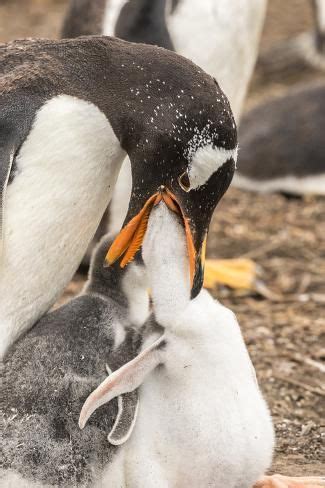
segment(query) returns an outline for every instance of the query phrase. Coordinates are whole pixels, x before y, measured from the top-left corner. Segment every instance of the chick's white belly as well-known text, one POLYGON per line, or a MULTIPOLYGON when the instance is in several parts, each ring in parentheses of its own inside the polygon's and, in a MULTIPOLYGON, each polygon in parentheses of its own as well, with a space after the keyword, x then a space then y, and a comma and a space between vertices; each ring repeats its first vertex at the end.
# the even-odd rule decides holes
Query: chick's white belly
POLYGON ((4 350, 25 329, 34 323, 53 303, 71 278, 80 262, 90 240, 95 232, 110 197, 124 154, 110 124, 104 114, 95 106, 88 102, 62 94, 50 100, 42 106, 36 115, 33 125, 16 158, 17 173, 7 191, 4 213, 4 246, 0 269, 0 320, 1 340, 4 350))

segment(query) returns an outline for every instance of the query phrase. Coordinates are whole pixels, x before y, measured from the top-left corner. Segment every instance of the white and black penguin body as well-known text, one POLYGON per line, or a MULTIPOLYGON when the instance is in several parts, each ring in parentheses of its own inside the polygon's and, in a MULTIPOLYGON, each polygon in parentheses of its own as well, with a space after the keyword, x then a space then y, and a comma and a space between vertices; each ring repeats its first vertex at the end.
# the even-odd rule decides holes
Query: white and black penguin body
MULTIPOLYGON (((61 35, 68 38, 87 34, 101 34, 114 36, 133 42, 142 42, 160 46, 174 51, 193 61, 216 79, 228 97, 235 119, 239 120, 244 100, 255 63, 267 4, 267 0, 206 0, 202 2, 195 0, 71 0, 64 23, 61 35)), ((107 227, 112 232, 116 232, 120 229, 126 214, 131 193, 132 182, 130 164, 127 157, 123 164, 112 199, 107 227)))
POLYGON ((138 396, 136 391, 125 395, 101 411, 91 429, 80 432, 78 418, 83 401, 98 382, 107 376, 106 365, 113 371, 136 356, 141 346, 140 323, 133 325, 130 290, 138 295, 142 294, 142 303, 138 302, 138 319, 142 316, 144 322, 148 314, 148 299, 142 266, 132 265, 126 272, 115 266, 104 270, 102 263, 108 243, 105 237, 95 254, 89 281, 83 294, 56 310, 43 317, 37 324, 8 351, 2 370, 4 401, 1 405, 3 423, 1 488, 17 487, 21 488, 42 487, 83 487, 95 486, 97 478, 104 468, 114 460, 120 445, 128 438, 135 422, 138 405, 138 396), (109 432, 110 442, 106 439, 109 432))
POLYGON ((299 195, 308 194, 325 195, 325 141, 324 137, 325 119, 325 83, 309 83, 293 90, 288 94, 264 103, 248 112, 243 118, 240 129, 240 136, 241 146, 239 167, 234 177, 234 185, 241 188, 259 192, 280 192, 299 195))
MULTIPOLYGON (((195 199, 181 191, 177 179, 188 167, 197 150, 205 145, 217 147, 231 158, 236 148, 236 129, 227 100, 214 80, 193 64, 169 51, 151 46, 132 44, 112 38, 95 36, 61 41, 36 40, 18 41, 0 46, 1 69, 0 86, 0 230, 1 238, 0 287, 0 357, 21 333, 26 330, 50 308, 74 274, 96 230, 111 197, 122 161, 127 154, 131 162, 133 175, 133 190, 128 217, 128 221, 140 210, 147 198, 163 183, 175 193, 180 192, 192 223, 195 199)), ((231 181, 233 170, 226 165, 220 170, 208 203, 213 208, 231 181)), ((217 164, 206 173, 209 177, 220 168, 217 164)), ((207 183, 204 176, 200 184, 207 183)))
POLYGON ((187 256, 183 230, 176 217, 162 203, 151 215, 143 249, 143 257, 147 267, 149 282, 152 294, 155 319, 163 328, 163 334, 156 333, 149 336, 142 346, 142 352, 132 361, 108 378, 87 400, 81 413, 80 424, 86 430, 92 424, 92 420, 84 427, 86 420, 95 409, 121 392, 129 391, 139 386, 139 410, 136 425, 130 438, 117 454, 115 462, 108 466, 102 481, 102 486, 149 488, 156 486, 170 488, 196 487, 231 488, 250 488, 270 465, 273 451, 273 431, 271 418, 256 381, 255 373, 234 314, 212 298, 204 289, 194 300, 190 301, 187 256), (159 245, 164 239, 164 246, 159 245))
MULTIPOLYGON (((96 106, 84 100, 68 95, 56 95, 38 108, 33 121, 16 154, 14 146, 10 150, 15 156, 11 173, 12 178, 3 194, 2 206, 3 218, 0 266, 0 356, 19 334, 31 325, 52 306, 74 274, 95 231, 112 193, 124 152, 108 120, 96 106)), ((7 163, 3 158, 1 163, 4 170, 7 163)), ((5 149, 0 156, 9 157, 5 149)))

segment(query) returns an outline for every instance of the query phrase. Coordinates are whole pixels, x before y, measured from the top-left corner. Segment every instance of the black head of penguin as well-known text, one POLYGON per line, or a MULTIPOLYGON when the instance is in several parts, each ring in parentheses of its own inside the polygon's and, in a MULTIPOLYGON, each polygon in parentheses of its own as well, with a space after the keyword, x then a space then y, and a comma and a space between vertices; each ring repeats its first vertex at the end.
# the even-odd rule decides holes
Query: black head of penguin
MULTIPOLYGON (((160 99, 144 129, 137 142, 127 149, 130 159, 139 163, 132 165, 132 190, 128 213, 125 220, 125 224, 138 213, 148 198, 162 185, 169 189, 175 196, 189 222, 197 255, 195 274, 192 290, 192 298, 198 294, 203 284, 203 268, 201 260, 201 253, 214 209, 231 183, 236 163, 237 133, 234 119, 228 101, 216 82, 210 76, 205 76, 195 87, 181 89, 176 93, 160 99), (198 169, 204 173, 208 166, 215 165, 215 170, 208 171, 203 184, 193 185, 190 190, 185 186, 190 184, 190 176, 194 159, 198 169), (219 155, 224 155, 224 161, 220 164, 219 155), (159 130, 159 138, 154 134, 159 130), (179 181, 183 174, 183 180, 179 181)), ((166 83, 162 79, 160 84, 166 83)))

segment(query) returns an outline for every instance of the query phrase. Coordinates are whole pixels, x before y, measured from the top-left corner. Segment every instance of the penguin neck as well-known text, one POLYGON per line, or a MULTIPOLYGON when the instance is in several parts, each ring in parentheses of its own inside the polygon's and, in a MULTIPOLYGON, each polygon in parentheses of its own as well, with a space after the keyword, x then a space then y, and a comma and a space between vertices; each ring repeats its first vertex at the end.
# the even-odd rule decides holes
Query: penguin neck
POLYGON ((143 257, 146 265, 149 285, 151 289, 155 319, 159 325, 169 328, 174 326, 176 317, 190 304, 190 286, 188 256, 186 246, 184 230, 178 219, 167 207, 164 203, 160 203, 151 213, 148 226, 143 245, 143 257))
POLYGON ((74 97, 62 95, 53 98, 44 104, 36 115, 33 125, 16 158, 17 173, 7 191, 5 209, 4 245, 1 265, 0 282, 0 341, 4 352, 19 335, 33 325, 54 303, 73 276, 94 234, 109 201, 125 154, 106 116, 94 105, 74 97))

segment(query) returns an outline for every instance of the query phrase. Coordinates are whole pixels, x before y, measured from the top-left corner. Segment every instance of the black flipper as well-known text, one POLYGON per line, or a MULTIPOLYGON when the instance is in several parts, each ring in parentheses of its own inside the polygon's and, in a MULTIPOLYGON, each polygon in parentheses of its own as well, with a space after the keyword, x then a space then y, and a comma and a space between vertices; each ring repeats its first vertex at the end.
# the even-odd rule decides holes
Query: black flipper
POLYGON ((0 127, 0 258, 3 256, 4 240, 5 210, 6 192, 8 185, 10 175, 15 154, 15 148, 14 139, 9 137, 11 136, 8 133, 5 129, 0 127))
MULTIPOLYGON (((22 95, 21 93, 15 94, 10 92, 0 96, 0 260, 3 256, 4 234, 6 198, 6 194, 8 186, 13 178, 13 164, 21 146, 31 130, 35 116, 39 108, 45 103, 46 99, 38 95, 22 95)), ((0 75, 2 75, 1 67, 0 69, 0 75)))

